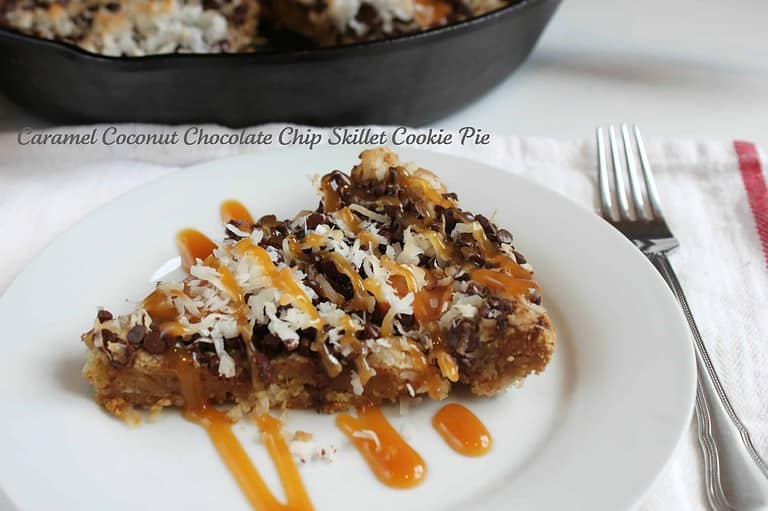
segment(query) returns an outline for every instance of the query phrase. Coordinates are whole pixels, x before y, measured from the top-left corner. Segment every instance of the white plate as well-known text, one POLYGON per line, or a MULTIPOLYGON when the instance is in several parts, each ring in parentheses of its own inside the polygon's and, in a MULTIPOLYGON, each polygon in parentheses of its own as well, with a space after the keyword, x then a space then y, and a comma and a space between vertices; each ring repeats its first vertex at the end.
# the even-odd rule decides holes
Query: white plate
MULTIPOLYGON (((430 418, 439 405, 425 402, 401 417, 393 407, 386 412, 426 460, 429 472, 425 483, 413 490, 395 490, 379 485, 354 449, 335 428, 333 418, 295 410, 288 413, 287 428, 312 431, 317 441, 339 447, 334 463, 314 462, 300 468, 317 510, 364 510, 626 509, 634 504, 660 471, 689 422, 694 392, 694 359, 686 327, 674 299, 651 265, 622 237, 592 213, 547 190, 505 172, 466 161, 430 153, 402 150, 403 156, 437 172, 460 197, 463 207, 490 215, 496 209, 498 224, 511 229, 518 247, 534 265, 559 335, 557 353, 545 373, 495 399, 463 398, 489 428, 496 442, 491 453, 483 458, 463 458, 449 449, 431 427, 430 418)), ((17 279, 0 301, 0 322, 4 339, 0 361, 2 417, 0 424, 0 484, 21 511, 64 509, 93 510, 248 510, 247 504, 201 428, 168 411, 156 422, 132 429, 106 414, 92 401, 90 387, 79 374, 85 351, 79 340, 100 305, 123 313, 151 288, 150 276, 175 254, 174 235, 180 227, 195 226, 217 239, 222 235, 217 206, 225 198, 240 198, 257 215, 275 212, 287 217, 318 202, 307 177, 312 173, 351 168, 360 149, 349 147, 323 150, 285 149, 206 164, 180 172, 127 194, 91 215, 47 248, 17 279)), ((235 429, 272 488, 280 487, 253 424, 242 422, 235 429)))

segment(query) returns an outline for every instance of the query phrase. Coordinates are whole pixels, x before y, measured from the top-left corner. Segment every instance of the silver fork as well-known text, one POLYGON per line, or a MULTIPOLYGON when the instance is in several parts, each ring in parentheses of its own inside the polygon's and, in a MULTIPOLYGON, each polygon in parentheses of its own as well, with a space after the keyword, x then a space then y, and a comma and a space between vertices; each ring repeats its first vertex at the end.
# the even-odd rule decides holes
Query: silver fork
POLYGON ((608 133, 612 165, 610 170, 607 162, 603 128, 597 128, 598 175, 601 215, 635 244, 658 270, 680 303, 690 328, 697 357, 696 421, 698 438, 703 457, 706 495, 711 508, 715 510, 768 510, 768 466, 755 449, 747 429, 737 416, 721 384, 698 329, 687 301, 667 254, 680 245, 669 229, 662 213, 659 197, 639 127, 634 126, 634 145, 626 124, 621 124, 621 149, 614 127, 610 126, 608 133), (642 173, 642 183, 637 171, 632 145, 636 146, 642 173), (630 193, 628 198, 625 175, 628 179, 630 193), (626 174, 622 166, 622 158, 626 166, 626 174))

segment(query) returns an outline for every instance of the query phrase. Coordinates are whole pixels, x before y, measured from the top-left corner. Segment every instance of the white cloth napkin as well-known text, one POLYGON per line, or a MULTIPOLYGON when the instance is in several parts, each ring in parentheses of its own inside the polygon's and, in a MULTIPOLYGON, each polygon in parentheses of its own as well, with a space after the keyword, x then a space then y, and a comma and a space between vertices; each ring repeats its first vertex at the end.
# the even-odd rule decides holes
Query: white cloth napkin
MULTIPOLYGON (((741 163, 733 142, 706 142, 650 139, 647 145, 668 220, 682 246, 672 257, 712 356, 738 413, 751 429, 759 452, 768 453, 768 401, 761 397, 768 393, 768 253, 768 195, 757 157, 768 167, 765 153, 749 145, 740 144, 741 163)), ((57 235, 102 204, 127 191, 190 164, 246 152, 264 150, 265 146, 19 146, 15 134, 0 135, 0 293, 28 261, 57 235)), ((494 135, 489 146, 429 146, 423 148, 458 155, 522 174, 593 210, 596 206, 595 150, 592 138, 576 141, 561 141, 494 135)), ((639 505, 639 509, 696 510, 705 508, 700 455, 693 431, 685 436, 665 470, 639 505)), ((121 132, 165 132, 169 127, 121 126, 121 132)), ((270 125, 262 128, 275 134, 282 126, 270 125)), ((206 127, 224 132, 224 128, 206 127)))

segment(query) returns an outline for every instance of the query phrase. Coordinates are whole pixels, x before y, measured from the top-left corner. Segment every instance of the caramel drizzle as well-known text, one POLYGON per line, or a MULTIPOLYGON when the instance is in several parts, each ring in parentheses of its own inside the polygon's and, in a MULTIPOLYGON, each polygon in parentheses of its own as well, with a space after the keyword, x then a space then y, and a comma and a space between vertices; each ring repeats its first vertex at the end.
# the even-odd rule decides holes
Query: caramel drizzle
POLYGON ((246 223, 252 225, 255 223, 249 211, 243 204, 236 200, 225 200, 220 207, 220 215, 223 223, 226 224, 232 221, 246 223))
MULTIPOLYGON (((343 368, 339 361, 330 353, 327 345, 324 341, 322 327, 324 323, 318 312, 305 292, 298 284, 288 266, 277 270, 267 251, 261 247, 253 244, 249 239, 243 239, 236 245, 235 249, 244 256, 250 256, 256 258, 263 271, 271 280, 273 286, 284 293, 284 297, 295 306, 309 315, 313 326, 317 332, 313 347, 320 355, 323 366, 329 376, 333 377, 337 376, 342 372, 343 368)), ((341 342, 351 345, 359 355, 355 361, 363 386, 367 383, 373 373, 365 358, 365 353, 359 340, 355 336, 355 332, 360 329, 355 326, 350 315, 344 314, 342 321, 342 327, 345 333, 341 342)), ((355 272, 356 277, 360 279, 359 275, 355 272)))
POLYGON ((232 422, 225 413, 209 405, 199 375, 189 354, 175 348, 167 357, 179 379, 180 391, 185 403, 183 411, 184 417, 205 429, 221 458, 230 471, 254 510, 259 511, 311 511, 313 507, 281 432, 282 423, 268 414, 261 415, 256 421, 261 432, 264 443, 275 466, 286 495, 286 504, 279 502, 274 496, 253 464, 231 428, 232 422))
POLYGON ((243 256, 247 256, 255 258, 261 267, 264 274, 270 278, 273 286, 282 292, 293 305, 307 314, 311 319, 313 327, 318 328, 322 327, 322 321, 318 312, 305 292, 297 283, 289 267, 285 267, 278 271, 268 253, 265 249, 252 243, 250 239, 243 239, 236 244, 235 250, 243 256))
POLYGON ((359 274, 347 259, 337 253, 334 252, 327 255, 328 259, 332 262, 337 270, 349 279, 353 289, 354 295, 350 305, 353 309, 360 310, 371 311, 374 305, 372 297, 367 293, 365 284, 359 274))
POLYGON ((388 486, 401 489, 414 487, 422 483, 427 474, 427 467, 420 455, 408 444, 401 437, 378 408, 374 407, 364 407, 358 410, 358 417, 354 417, 348 414, 341 414, 337 416, 336 423, 362 455, 379 481, 388 486))
POLYGON ((457 452, 466 456, 481 456, 487 454, 492 446, 492 438, 484 424, 468 409, 460 404, 450 403, 441 408, 433 417, 432 424, 449 446, 457 452))
POLYGON ((182 266, 188 273, 190 268, 195 265, 198 259, 203 260, 210 256, 217 247, 217 245, 202 233, 194 229, 183 229, 177 233, 176 240, 178 249, 182 259, 182 266))
POLYGON ((487 287, 492 290, 508 297, 516 297, 523 296, 529 293, 531 289, 540 289, 538 283, 531 279, 516 278, 501 270, 479 269, 471 272, 470 277, 472 280, 487 287))

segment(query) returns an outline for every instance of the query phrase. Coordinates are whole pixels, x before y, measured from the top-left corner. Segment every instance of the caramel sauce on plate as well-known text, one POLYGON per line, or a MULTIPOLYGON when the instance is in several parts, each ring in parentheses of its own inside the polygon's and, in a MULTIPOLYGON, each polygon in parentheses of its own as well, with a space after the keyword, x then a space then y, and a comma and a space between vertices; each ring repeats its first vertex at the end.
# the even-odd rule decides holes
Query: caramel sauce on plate
POLYGON ((286 504, 282 503, 276 499, 251 461, 243 447, 231 429, 232 422, 225 413, 209 405, 203 392, 202 385, 190 355, 176 348, 169 355, 169 359, 179 378, 180 391, 185 403, 183 414, 185 418, 203 427, 206 431, 223 461, 234 477, 247 500, 256 511, 311 511, 313 507, 286 443, 281 433, 281 422, 268 414, 261 415, 256 421, 261 432, 264 443, 275 466, 286 495, 286 504))
POLYGON ((212 255, 213 251, 217 248, 217 245, 202 233, 194 229, 184 229, 179 231, 176 238, 177 244, 182 260, 182 265, 187 272, 195 264, 197 259, 205 260, 208 256, 212 255))
POLYGON ((220 207, 220 215, 224 225, 232 221, 242 222, 250 224, 255 224, 253 218, 247 208, 243 204, 236 200, 227 200, 222 203, 220 207))
POLYGON ((492 437, 482 422, 467 408, 459 404, 452 403, 446 405, 439 410, 433 418, 432 424, 451 448, 457 452, 466 456, 482 456, 490 450, 492 445, 492 437))
POLYGON ((358 412, 358 417, 354 417, 348 414, 341 414, 337 416, 337 425, 349 438, 367 462, 379 481, 388 486, 395 488, 402 489, 414 487, 422 483, 426 476, 427 470, 425 463, 419 454, 409 445, 402 438, 377 407, 363 407, 358 412))

